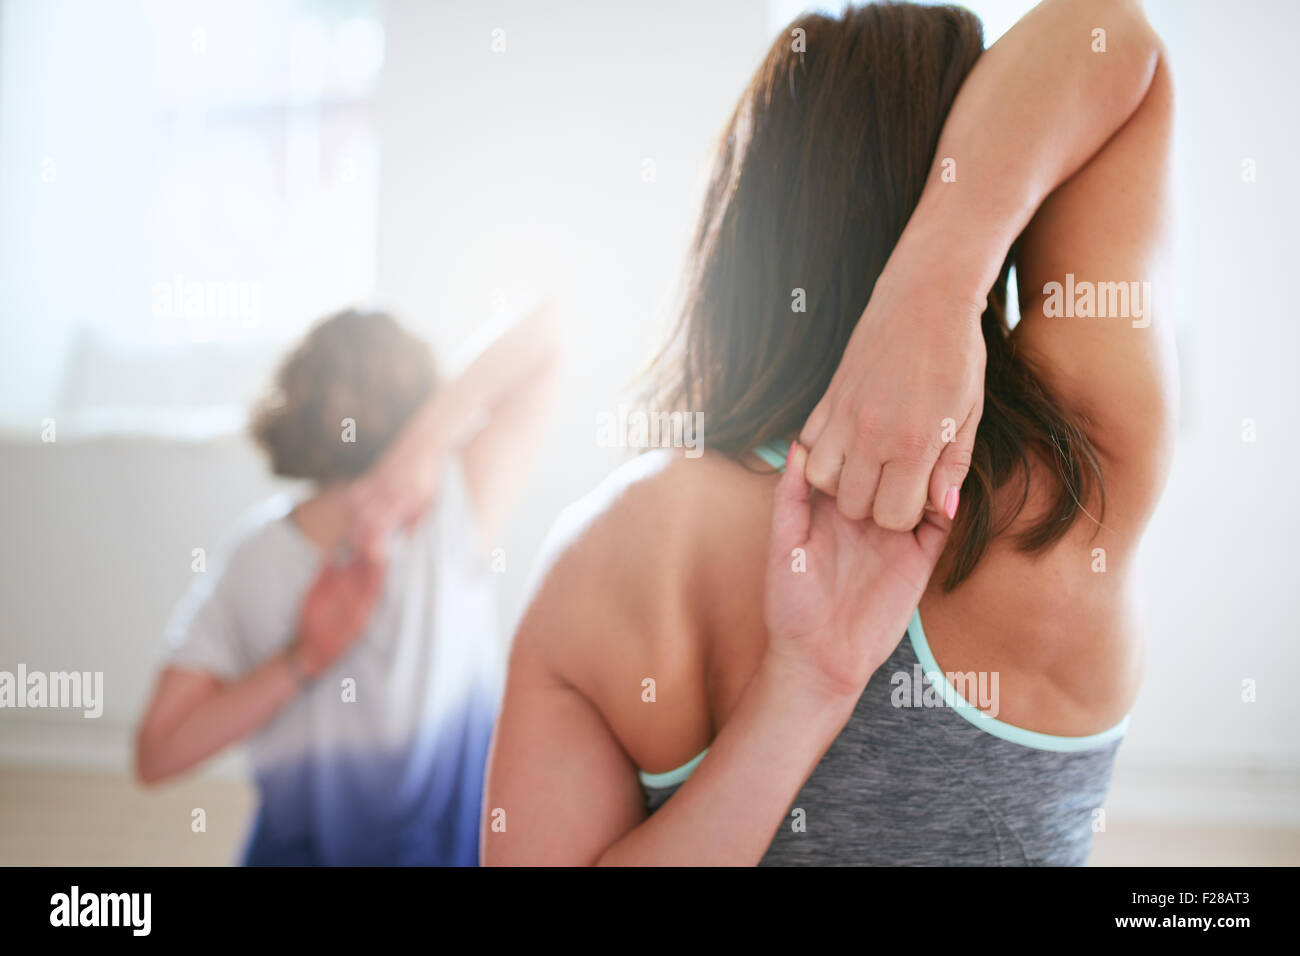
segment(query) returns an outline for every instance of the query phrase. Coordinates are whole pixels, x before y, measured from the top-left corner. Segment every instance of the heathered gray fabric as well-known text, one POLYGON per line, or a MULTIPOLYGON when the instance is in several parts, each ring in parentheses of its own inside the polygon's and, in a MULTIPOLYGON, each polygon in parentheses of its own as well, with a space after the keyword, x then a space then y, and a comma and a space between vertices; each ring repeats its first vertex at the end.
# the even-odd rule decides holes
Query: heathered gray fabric
MULTIPOLYGON (((850 718, 796 798, 760 865, 996 866, 1035 865, 1083 865, 1090 850, 1095 809, 1103 807, 1119 739, 1089 751, 1063 752, 1035 749, 984 732, 947 706, 895 707, 891 701, 891 678, 898 672, 913 674, 918 659, 906 635, 888 661, 873 675, 850 718), (797 832, 796 808, 803 811, 805 832, 797 832)), ((678 789, 643 786, 651 813, 678 789)))

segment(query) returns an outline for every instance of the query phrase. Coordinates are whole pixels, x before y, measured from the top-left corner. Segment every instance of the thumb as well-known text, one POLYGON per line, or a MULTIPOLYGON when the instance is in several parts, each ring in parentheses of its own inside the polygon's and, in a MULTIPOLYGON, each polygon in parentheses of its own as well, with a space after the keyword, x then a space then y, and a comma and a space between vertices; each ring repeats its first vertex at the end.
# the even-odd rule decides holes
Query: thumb
POLYGON ((807 541, 811 523, 811 487, 804 476, 804 469, 807 459, 807 451, 797 442, 793 442, 788 453, 785 470, 774 492, 769 554, 770 560, 784 562, 792 551, 807 541))
POLYGON ((945 548, 954 523, 941 513, 927 511, 923 514, 921 522, 914 531, 915 538, 932 574, 945 548))

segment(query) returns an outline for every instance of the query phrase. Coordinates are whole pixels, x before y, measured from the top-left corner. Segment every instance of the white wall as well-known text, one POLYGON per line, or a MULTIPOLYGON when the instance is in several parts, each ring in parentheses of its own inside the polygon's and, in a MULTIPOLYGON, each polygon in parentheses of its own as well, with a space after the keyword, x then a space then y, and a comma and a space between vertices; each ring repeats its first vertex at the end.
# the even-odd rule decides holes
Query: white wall
POLYGON ((1187 714, 1187 700, 1204 702, 1193 732, 1170 734, 1162 742, 1172 750, 1243 750, 1294 762, 1300 741, 1294 733, 1268 733, 1295 725, 1300 707, 1278 678, 1300 664, 1300 599, 1291 583, 1296 569, 1295 543, 1300 534, 1300 502, 1290 490, 1300 455, 1285 423, 1298 395, 1291 364, 1300 344, 1288 281, 1296 251, 1294 215, 1300 204, 1300 189, 1286 165, 1300 148, 1295 102, 1300 89, 1289 39, 1300 26, 1300 9, 1291 4, 1258 2, 1235 5, 1229 19, 1208 5, 1187 5, 1172 41, 1179 100, 1179 277, 1183 410, 1182 440, 1165 503, 1150 536, 1146 565, 1153 602, 1154 651, 1145 713, 1187 714), (1259 680, 1259 705, 1240 705, 1240 681, 1246 676, 1259 680), (1259 434, 1254 444, 1243 442, 1243 419, 1255 421, 1259 434), (1257 163, 1257 182, 1242 182, 1244 160, 1257 163))
POLYGON ((0 523, 5 528, 0 553, 0 668, 12 671, 21 662, 31 670, 104 672, 104 710, 99 719, 85 719, 79 711, 11 710, 0 711, 0 761, 126 766, 128 738, 152 681, 163 628, 173 604, 193 578, 191 551, 199 547, 213 557, 230 537, 234 522, 248 506, 277 488, 242 437, 193 442, 122 436, 97 439, 60 439, 53 443, 11 439, 0 445, 0 523))
MULTIPOLYGON (((569 3, 388 4, 388 50, 378 116, 384 149, 381 197, 378 296, 411 322, 421 323, 447 353, 493 311, 496 292, 514 309, 549 290, 561 296, 571 317, 571 376, 547 434, 546 451, 504 544, 511 573, 528 564, 553 516, 622 460, 622 452, 595 446, 597 412, 614 409, 662 337, 703 182, 706 155, 770 40, 765 6, 752 0, 671 0, 649 4, 586 1, 569 3), (504 29, 505 53, 492 53, 493 30, 504 29), (643 181, 644 160, 654 162, 654 182, 643 181)), ((506 620, 512 619, 521 595, 512 586, 505 598, 506 620)))
MULTIPOLYGON (((763 4, 739 2, 408 4, 389 0, 387 62, 377 110, 383 145, 378 294, 450 353, 491 312, 496 289, 514 306, 551 287, 565 294, 576 319, 577 368, 548 432, 548 450, 503 541, 508 557, 500 602, 512 620, 537 546, 552 517, 619 461, 619 452, 595 447, 595 413, 611 407, 658 338, 692 221, 707 148, 772 33, 763 4), (506 30, 506 53, 491 53, 492 29, 506 30), (656 182, 641 181, 646 158, 656 162, 656 182)), ((1143 560, 1150 629, 1148 674, 1121 757, 1113 803, 1129 812, 1201 819, 1300 821, 1300 703, 1286 683, 1300 665, 1295 543, 1300 534, 1300 507, 1293 487, 1300 457, 1285 421, 1297 398, 1293 363, 1300 337, 1287 300, 1298 193, 1286 161, 1300 152, 1295 57, 1289 46, 1300 27, 1300 7, 1281 1, 1153 3, 1151 14, 1171 47, 1179 91, 1179 317, 1184 419, 1170 488, 1151 529, 1143 560), (1241 702, 1241 681, 1258 681, 1257 702, 1241 702), (1242 418, 1257 422, 1257 442, 1241 441, 1242 418), (1257 162, 1258 182, 1242 183, 1241 162, 1257 162)), ((219 542, 240 510, 271 487, 250 449, 238 439, 196 444, 128 439, 43 446, 29 437, 0 445, 0 665, 105 670, 110 692, 99 753, 116 762, 146 686, 151 653, 168 610, 189 576, 189 550, 219 542)), ((0 755, 94 757, 79 719, 44 712, 39 730, 0 718, 0 755)), ((4 307, 0 325, 7 342, 23 318, 4 307)))
POLYGON ((1292 40, 1300 26, 1300 6, 1258 0, 1230 5, 1168 2, 1153 7, 1171 49, 1178 96, 1178 301, 1184 425, 1167 494, 1149 533, 1143 561, 1150 620, 1149 666, 1124 759, 1132 762, 1218 765, 1223 778, 1244 781, 1290 780, 1300 762, 1300 701, 1290 691, 1288 676, 1300 666, 1300 600, 1294 585, 1300 504, 1292 488, 1300 457, 1287 422, 1298 396, 1293 364, 1300 347, 1289 280, 1296 256, 1295 219, 1300 193, 1288 161, 1300 151, 1296 106, 1300 91, 1292 40), (1242 702, 1242 681, 1257 682, 1257 702, 1242 702), (1257 182, 1242 182, 1244 160, 1256 162, 1257 182), (1243 442, 1243 419, 1256 422, 1257 441, 1243 442))

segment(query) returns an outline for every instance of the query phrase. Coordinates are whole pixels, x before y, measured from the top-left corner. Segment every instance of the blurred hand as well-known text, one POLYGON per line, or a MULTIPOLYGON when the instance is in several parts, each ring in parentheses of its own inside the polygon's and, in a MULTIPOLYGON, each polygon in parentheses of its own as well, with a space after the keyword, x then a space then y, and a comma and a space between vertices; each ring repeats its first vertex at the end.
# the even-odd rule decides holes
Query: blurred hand
POLYGON ((944 292, 927 282, 901 283, 881 278, 848 344, 826 394, 811 413, 799 439, 810 451, 806 477, 816 489, 836 497, 839 512, 850 519, 872 518, 880 527, 901 532, 916 527, 927 506, 951 519, 956 509, 960 488, 969 470, 976 429, 981 418, 986 354, 980 326, 983 303, 944 292))
POLYGON ((325 672, 353 645, 365 628, 382 588, 386 569, 382 561, 374 561, 361 552, 355 552, 349 563, 341 565, 326 560, 303 602, 299 616, 296 648, 304 671, 312 678, 325 672))
POLYGON ((370 556, 373 561, 381 559, 386 539, 394 529, 410 530, 429 510, 437 493, 439 456, 431 450, 433 439, 424 413, 417 413, 370 470, 354 482, 347 495, 347 506, 349 513, 349 539, 354 549, 370 556))
POLYGON ((814 493, 804 477, 807 452, 795 443, 788 458, 786 471, 775 491, 765 591, 765 619, 769 634, 768 653, 832 695, 859 695, 874 672, 896 648, 923 593, 951 529, 951 521, 930 511, 914 531, 888 531, 869 521, 848 519, 838 512, 832 499, 814 493))
MULTIPOLYGON (((349 492, 350 541, 374 557, 382 550, 389 532, 401 528, 409 531, 429 510, 437 493, 441 471, 449 455, 465 453, 481 462, 493 457, 492 469, 506 471, 519 461, 517 447, 525 428, 535 432, 549 386, 545 370, 557 360, 561 310, 548 299, 527 313, 507 323, 491 323, 480 328, 474 361, 439 389, 410 420, 372 469, 358 480, 349 492), (505 408, 504 425, 495 417, 505 408), (487 441, 478 440, 487 428, 487 441), (469 447, 477 443, 476 455, 469 447)), ((510 484, 492 481, 482 498, 499 497, 510 484)))

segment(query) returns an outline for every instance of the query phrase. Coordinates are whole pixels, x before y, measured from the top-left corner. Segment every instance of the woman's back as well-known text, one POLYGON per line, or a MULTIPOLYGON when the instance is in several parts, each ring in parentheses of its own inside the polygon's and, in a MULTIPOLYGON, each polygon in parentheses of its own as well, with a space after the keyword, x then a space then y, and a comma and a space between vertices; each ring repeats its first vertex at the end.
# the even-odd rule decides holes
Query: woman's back
MULTIPOLYGON (((641 769, 666 770, 695 755, 708 731, 680 733, 681 746, 675 747, 661 735, 667 726, 719 727, 750 677, 767 640, 762 614, 763 584, 775 470, 755 458, 743 464, 711 451, 694 460, 668 450, 650 452, 623 467, 568 512, 569 521, 581 524, 580 537, 569 541, 565 556, 573 575, 593 581, 593 593, 603 597, 599 627, 617 628, 621 636, 611 665, 626 669, 619 680, 589 659, 592 695, 599 697, 629 678, 655 677, 658 693, 665 694, 663 675, 670 675, 674 688, 691 687, 689 697, 674 696, 668 724, 644 724, 641 707, 629 707, 629 753, 648 755, 641 769), (697 711, 688 721, 675 712, 684 707, 697 711), (636 739, 643 727, 649 740, 636 739)), ((1141 633, 1131 601, 1130 568, 1102 568, 1092 549, 1115 543, 1082 522, 1046 554, 1026 555, 1004 541, 995 542, 967 583, 945 595, 936 574, 919 608, 929 644, 943 671, 999 673, 997 718, 1030 730, 1067 736, 1086 736, 1116 724, 1132 704, 1141 657, 1141 633)), ((609 709, 623 710, 613 690, 609 709)))
MULTIPOLYGON (((971 580, 949 595, 933 585, 899 646, 866 686, 852 717, 801 791, 789 826, 778 831, 765 863, 1081 863, 1087 852, 1093 812, 1101 805, 1140 666, 1141 640, 1119 574, 1092 572, 1091 533, 1081 528, 1033 560, 1009 547, 992 548, 971 580), (960 713, 923 677, 936 666, 957 681, 947 685, 991 717, 960 713)), ((596 705, 639 770, 646 806, 652 812, 672 795, 732 712, 768 644, 761 610, 775 470, 756 458, 743 463, 709 452, 697 460, 658 450, 628 464, 569 512, 565 524, 580 529, 564 548, 558 575, 583 579, 597 600, 576 608, 562 627, 572 654, 557 661, 578 690, 596 705)))

